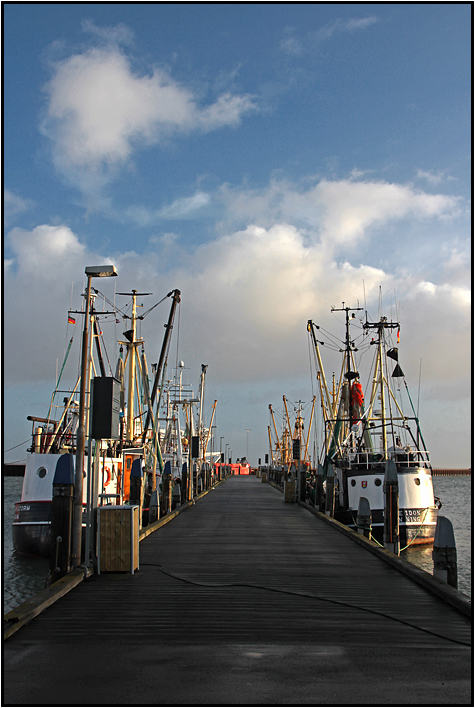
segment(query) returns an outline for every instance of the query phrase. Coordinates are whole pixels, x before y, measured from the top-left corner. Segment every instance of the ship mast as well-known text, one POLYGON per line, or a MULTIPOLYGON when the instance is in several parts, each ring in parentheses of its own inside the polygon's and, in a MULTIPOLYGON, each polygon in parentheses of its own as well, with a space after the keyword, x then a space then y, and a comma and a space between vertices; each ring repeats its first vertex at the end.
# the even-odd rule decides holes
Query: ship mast
POLYGON ((135 389, 136 367, 136 348, 138 344, 143 344, 143 339, 136 341, 136 322, 137 318, 136 313, 137 306, 136 302, 137 296, 146 296, 152 293, 139 293, 133 289, 131 293, 116 293, 119 295, 132 296, 132 310, 130 318, 130 328, 123 333, 127 341, 125 342, 127 349, 127 357, 129 368, 127 401, 126 439, 128 443, 132 443, 134 439, 134 403, 135 389))
POLYGON ((384 337, 384 329, 399 329, 400 325, 398 322, 388 322, 387 317, 382 316, 378 322, 370 324, 367 320, 363 326, 367 330, 372 329, 377 330, 378 339, 370 343, 378 346, 378 360, 376 365, 379 370, 379 381, 375 381, 375 385, 379 384, 380 391, 381 409, 382 437, 382 443, 384 459, 387 460, 387 445, 386 422, 385 400, 384 383, 383 359, 384 337))
MULTIPOLYGON (((349 312, 352 311, 352 319, 356 318, 355 317, 354 311, 359 310, 363 310, 363 308, 359 307, 354 308, 346 307, 344 301, 342 304, 342 308, 331 307, 331 312, 344 311, 346 315, 346 335, 345 344, 346 370, 345 377, 350 385, 352 379, 358 378, 359 373, 351 370, 351 360, 352 352, 357 350, 354 346, 354 342, 351 341, 350 336, 350 319, 349 312)), ((350 403, 349 408, 349 429, 350 431, 353 424, 352 411, 352 407, 350 403)))

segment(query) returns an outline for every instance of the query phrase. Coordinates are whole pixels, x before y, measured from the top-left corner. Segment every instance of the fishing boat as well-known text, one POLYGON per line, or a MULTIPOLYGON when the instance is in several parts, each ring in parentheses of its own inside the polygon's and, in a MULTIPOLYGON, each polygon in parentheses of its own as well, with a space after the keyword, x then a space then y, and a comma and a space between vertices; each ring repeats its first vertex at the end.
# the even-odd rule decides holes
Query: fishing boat
MULTIPOLYGON (((127 504, 130 499, 130 476, 135 460, 140 460, 144 470, 146 482, 141 502, 147 519, 149 509, 147 503, 154 492, 159 493, 164 467, 160 444, 164 441, 160 435, 158 405, 155 409, 155 400, 166 371, 167 356, 176 308, 180 300, 180 290, 174 290, 141 316, 137 316, 137 297, 151 293, 116 293, 131 298, 126 311, 111 304, 112 312, 95 312, 94 301, 99 291, 95 290, 91 295, 89 311, 91 337, 88 358, 88 369, 101 374, 92 379, 92 391, 87 391, 86 416, 86 430, 91 430, 84 460, 84 477, 91 478, 90 470, 94 468, 98 487, 93 490, 89 481, 82 486, 83 513, 89 501, 93 508, 107 504, 127 504), (153 385, 149 379, 143 338, 138 336, 135 325, 167 297, 173 298, 153 385), (100 393, 110 381, 114 381, 118 398, 116 402, 116 434, 107 440, 100 434, 94 435, 94 405, 101 407, 100 393), (117 325, 123 317, 126 326, 123 340, 118 341, 119 353, 115 373, 106 370, 99 320, 103 323, 107 315, 112 315, 117 325)), ((78 376, 75 386, 67 390, 60 390, 60 383, 73 341, 71 337, 46 417, 28 416, 33 425, 31 445, 28 449, 21 498, 16 504, 12 532, 14 549, 19 553, 45 557, 50 556, 53 482, 58 461, 64 454, 76 455, 79 412, 78 392, 81 376, 78 376), (62 404, 56 402, 63 395, 62 404)), ((82 311, 69 311, 68 323, 75 325, 77 316, 86 314, 82 311)))
POLYGON ((320 349, 325 343, 317 338, 322 335, 320 328, 309 319, 307 327, 314 353, 314 365, 319 388, 322 413, 323 431, 320 459, 324 478, 328 476, 330 469, 334 472, 335 496, 334 518, 356 530, 358 509, 361 496, 368 500, 372 516, 372 535, 378 542, 383 543, 384 523, 384 482, 388 462, 392 461, 396 467, 399 490, 399 537, 401 550, 411 544, 427 544, 433 542, 440 500, 434 497, 430 456, 423 439, 418 416, 415 411, 399 358, 400 324, 381 315, 377 321, 370 321, 366 312, 365 318, 357 321, 355 312, 364 308, 349 308, 343 303, 341 308, 332 308, 332 312, 344 312, 346 320, 346 337, 339 351, 343 353, 340 379, 336 380, 334 374, 331 388, 327 382, 320 349), (362 385, 358 366, 363 365, 366 355, 373 359, 365 392, 362 385), (360 331, 353 335, 356 324, 360 331))

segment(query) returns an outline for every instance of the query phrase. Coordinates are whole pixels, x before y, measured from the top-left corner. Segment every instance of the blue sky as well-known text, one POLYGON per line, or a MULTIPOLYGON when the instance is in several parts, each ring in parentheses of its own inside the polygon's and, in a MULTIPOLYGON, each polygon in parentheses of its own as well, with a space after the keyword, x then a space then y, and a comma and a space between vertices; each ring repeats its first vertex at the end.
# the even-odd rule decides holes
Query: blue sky
MULTIPOLYGON (((180 319, 180 354, 197 389, 201 363, 208 363, 207 399, 218 399, 217 427, 237 457, 245 454, 247 427, 251 462, 267 453, 268 403, 280 411, 282 398, 308 401, 311 395, 306 322, 310 318, 343 337, 342 323, 329 313, 332 305, 366 301, 370 315, 377 318, 381 291, 387 313, 396 299, 401 324, 401 351, 409 384, 416 388, 422 359, 421 420, 435 466, 470 465, 470 422, 471 6, 467 4, 20 4, 4 4, 4 175, 5 237, 4 380, 5 400, 4 449, 8 450, 28 438, 27 414, 46 415, 58 358, 61 363, 68 334, 65 324, 66 309, 79 307, 86 264, 115 262, 120 277, 100 284, 110 298, 115 290, 152 292, 145 306, 151 306, 174 287, 183 291, 180 319)), ((157 307, 144 330, 149 360, 157 358, 166 311, 157 307)), ((21 459, 25 447, 6 452, 6 459, 21 459)), ((113 356, 115 331, 107 330, 113 356)))

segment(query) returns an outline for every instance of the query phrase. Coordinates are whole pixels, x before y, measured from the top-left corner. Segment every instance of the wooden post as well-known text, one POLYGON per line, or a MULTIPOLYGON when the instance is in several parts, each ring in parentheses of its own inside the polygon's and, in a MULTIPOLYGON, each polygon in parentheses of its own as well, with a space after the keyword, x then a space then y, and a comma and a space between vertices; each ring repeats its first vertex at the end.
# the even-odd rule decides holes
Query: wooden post
POLYGON ((169 459, 165 464, 162 474, 161 506, 161 515, 165 515, 171 511, 171 464, 169 459))
POLYGON ((433 563, 433 576, 447 583, 457 589, 458 585, 457 574, 457 557, 456 546, 452 523, 445 516, 438 516, 432 553, 433 563))
POLYGON ((370 505, 368 499, 365 497, 360 497, 359 500, 357 518, 357 533, 364 536, 370 540, 371 540, 371 533, 372 518, 370 505))
POLYGON ((130 490, 129 503, 132 505, 139 505, 139 528, 142 528, 142 516, 143 494, 143 477, 142 460, 138 458, 133 461, 130 476, 130 490))
POLYGON ((156 489, 151 492, 149 506, 149 522, 148 520, 149 525, 159 519, 160 512, 159 503, 159 491, 156 489))
POLYGON ((306 465, 299 461, 299 469, 300 487, 299 494, 300 501, 305 502, 307 494, 306 485, 307 480, 306 479, 306 472, 307 468, 306 465))
POLYGON ((334 517, 335 495, 335 475, 333 466, 330 462, 328 465, 326 480, 325 503, 325 515, 332 517, 334 517))
POLYGON ((400 546, 399 539, 399 495, 397 469, 394 460, 387 460, 383 488, 385 498, 384 517, 384 547, 393 552, 394 554, 399 555, 400 546))
POLYGON ((315 496, 315 505, 319 511, 324 511, 323 496, 323 487, 324 471, 322 466, 319 462, 317 469, 316 479, 315 496))
POLYGON ((181 498, 181 502, 184 503, 188 500, 188 479, 187 464, 185 461, 182 466, 182 471, 181 498))
POLYGON ((74 467, 72 454, 64 454, 58 460, 53 480, 52 512, 51 523, 50 575, 47 583, 54 582, 70 571, 70 558, 74 493, 74 467))

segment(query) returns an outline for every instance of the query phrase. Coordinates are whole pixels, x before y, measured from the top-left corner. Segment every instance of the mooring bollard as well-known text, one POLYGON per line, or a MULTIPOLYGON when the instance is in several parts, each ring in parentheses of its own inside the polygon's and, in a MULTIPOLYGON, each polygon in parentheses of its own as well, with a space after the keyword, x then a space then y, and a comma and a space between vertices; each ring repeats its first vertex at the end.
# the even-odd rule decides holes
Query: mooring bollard
POLYGON ((333 466, 330 462, 328 464, 326 480, 325 501, 325 515, 332 517, 334 517, 335 487, 335 475, 333 466))
POLYGON ((372 518, 370 505, 368 499, 365 497, 360 497, 359 500, 357 516, 357 533, 364 536, 370 540, 371 540, 371 532, 372 518))
POLYGON ((458 585, 457 572, 457 557, 456 546, 452 523, 449 519, 443 516, 438 516, 432 553, 433 563, 433 576, 439 579, 457 589, 458 585))
POLYGON ((316 508, 320 511, 324 511, 323 498, 323 491, 324 471, 322 466, 319 462, 318 464, 316 477, 315 496, 315 504, 316 508))
POLYGON ((394 460, 387 460, 383 488, 385 498, 384 517, 384 546, 398 556, 400 551, 399 532, 399 490, 397 470, 394 460))
POLYGON ((58 459, 53 480, 53 486, 51 528, 50 573, 50 579, 52 583, 70 571, 70 551, 72 527, 72 520, 74 497, 74 459, 72 454, 64 454, 58 459))

